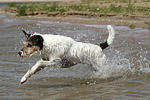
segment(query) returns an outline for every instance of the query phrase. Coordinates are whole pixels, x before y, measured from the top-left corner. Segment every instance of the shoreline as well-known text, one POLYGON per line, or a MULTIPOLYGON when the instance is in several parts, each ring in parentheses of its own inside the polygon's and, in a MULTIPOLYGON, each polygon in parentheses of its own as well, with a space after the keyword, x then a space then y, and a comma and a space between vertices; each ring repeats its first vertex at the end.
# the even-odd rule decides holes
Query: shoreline
POLYGON ((44 15, 40 14, 36 15, 20 16, 16 16, 18 15, 14 12, 5 11, 2 7, 0 10, 0 15, 4 14, 4 15, 15 18, 19 19, 23 19, 28 20, 26 19, 35 20, 54 21, 67 22, 76 23, 87 24, 100 25, 98 24, 103 25, 109 25, 107 24, 111 25, 122 26, 126 26, 130 27, 130 25, 134 25, 136 29, 137 28, 143 28, 148 29, 149 27, 149 25, 147 24, 145 24, 145 22, 149 22, 150 21, 148 17, 140 16, 125 16, 125 17, 121 15, 120 16, 116 15, 118 16, 104 17, 90 17, 79 15, 72 15, 62 16, 58 16, 50 17, 43 14, 44 15))

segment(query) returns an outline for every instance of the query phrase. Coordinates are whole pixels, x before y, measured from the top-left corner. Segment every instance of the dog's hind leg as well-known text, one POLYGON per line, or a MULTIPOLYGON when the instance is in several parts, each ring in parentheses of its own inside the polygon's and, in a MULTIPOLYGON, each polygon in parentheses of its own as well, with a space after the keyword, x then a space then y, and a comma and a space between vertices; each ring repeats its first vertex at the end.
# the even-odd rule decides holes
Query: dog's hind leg
POLYGON ((61 61, 59 60, 61 59, 54 59, 50 61, 45 61, 41 60, 36 63, 32 68, 27 71, 27 72, 22 78, 20 82, 22 84, 26 82, 29 77, 31 77, 31 75, 32 75, 39 71, 45 67, 53 66, 58 65, 59 65, 61 61))

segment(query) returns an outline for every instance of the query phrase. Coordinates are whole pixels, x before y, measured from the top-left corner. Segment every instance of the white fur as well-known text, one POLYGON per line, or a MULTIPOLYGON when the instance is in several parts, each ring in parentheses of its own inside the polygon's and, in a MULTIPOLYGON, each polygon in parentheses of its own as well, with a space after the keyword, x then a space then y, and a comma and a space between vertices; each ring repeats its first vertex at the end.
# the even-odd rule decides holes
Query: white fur
MULTIPOLYGON (((46 67, 47 65, 48 67, 55 66, 60 66, 62 65, 62 61, 63 59, 67 59, 68 63, 70 63, 71 66, 80 63, 84 63, 92 65, 94 68, 94 69, 98 71, 102 66, 105 62, 106 59, 105 54, 102 53, 102 48, 101 50, 100 46, 89 43, 78 42, 69 37, 62 36, 58 35, 53 35, 47 34, 45 35, 39 34, 37 35, 41 35, 43 38, 44 39, 43 48, 41 51, 41 53, 42 59, 37 62, 30 70, 28 70, 26 74, 22 77, 21 82, 22 83, 26 82, 29 77, 34 74, 42 68, 46 67), (44 59, 46 60, 43 60, 44 59)), ((109 25, 108 28, 109 33, 109 37, 108 37, 107 41, 109 45, 112 44, 114 37, 115 33, 112 27, 112 26, 109 25)), ((38 34, 36 33, 32 35, 36 35, 38 34)))

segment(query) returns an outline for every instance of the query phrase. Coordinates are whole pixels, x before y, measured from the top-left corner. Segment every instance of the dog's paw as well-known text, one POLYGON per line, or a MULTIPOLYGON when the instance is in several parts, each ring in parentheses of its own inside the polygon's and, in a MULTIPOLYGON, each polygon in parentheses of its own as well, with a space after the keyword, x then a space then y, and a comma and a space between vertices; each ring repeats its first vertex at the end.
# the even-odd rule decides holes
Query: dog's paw
POLYGON ((27 78, 26 77, 22 77, 21 82, 20 80, 20 84, 22 84, 26 82, 27 80, 27 78))
POLYGON ((30 71, 29 69, 27 72, 22 78, 20 82, 21 84, 25 83, 30 76, 31 76, 30 71))

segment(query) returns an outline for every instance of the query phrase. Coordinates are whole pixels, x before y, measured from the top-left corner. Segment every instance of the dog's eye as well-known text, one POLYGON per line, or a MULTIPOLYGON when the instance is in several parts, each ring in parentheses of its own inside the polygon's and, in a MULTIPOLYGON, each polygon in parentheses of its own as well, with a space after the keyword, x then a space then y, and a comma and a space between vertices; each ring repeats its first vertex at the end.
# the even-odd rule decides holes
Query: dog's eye
POLYGON ((28 43, 27 47, 31 47, 33 45, 29 44, 28 43))

